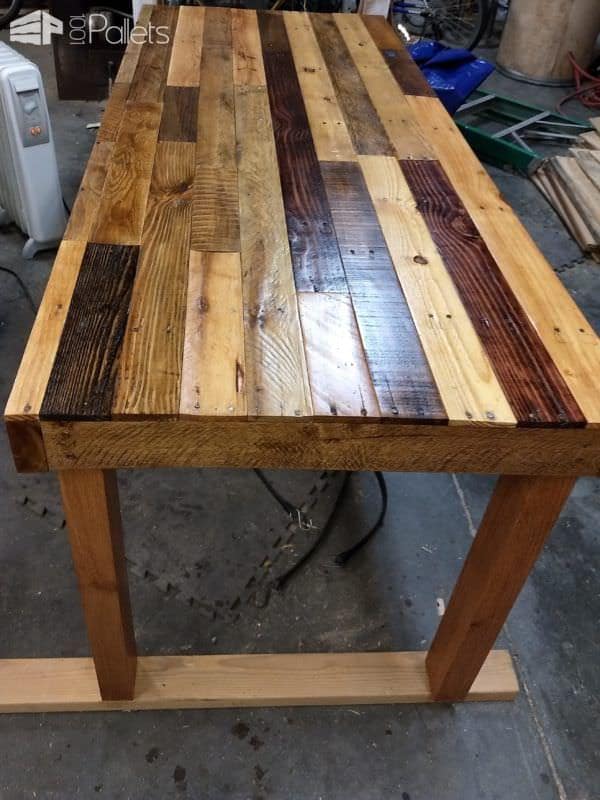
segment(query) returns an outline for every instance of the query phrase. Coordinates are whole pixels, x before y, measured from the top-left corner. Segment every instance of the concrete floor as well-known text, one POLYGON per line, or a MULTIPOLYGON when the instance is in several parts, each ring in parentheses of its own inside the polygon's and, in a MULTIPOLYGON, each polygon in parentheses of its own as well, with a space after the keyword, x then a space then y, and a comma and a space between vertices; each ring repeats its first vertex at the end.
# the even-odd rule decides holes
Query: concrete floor
MULTIPOLYGON (((150 798, 342 800, 493 800, 598 800, 600 796, 600 672, 599 643, 600 483, 581 479, 506 626, 502 644, 513 652, 523 691, 514 703, 446 706, 401 706, 0 716, 0 798, 150 798)), ((250 471, 197 471, 126 472, 120 476, 132 597, 141 653, 299 651, 370 649, 424 649, 438 622, 436 599, 448 597, 493 484, 493 477, 462 475, 388 475, 390 507, 385 526, 368 548, 345 570, 332 566, 332 555, 355 540, 377 513, 377 492, 371 475, 354 475, 351 495, 328 542, 281 595, 265 592, 265 556, 279 569, 303 551, 310 537, 290 524, 250 471)), ((14 470, 4 432, 0 429, 0 558, 2 565, 0 657, 85 655, 87 645, 54 476, 19 476, 14 470)), ((596 329, 600 333, 600 267, 584 258, 533 186, 522 177, 492 170, 496 181, 596 329)), ((84 124, 98 119, 100 104, 57 102, 49 47, 24 49, 44 70, 65 196, 71 204, 95 135, 84 124)), ((0 273, 0 400, 5 401, 31 326, 32 314, 12 277, 0 273)), ((292 500, 314 504, 310 513, 318 524, 330 510, 340 477, 311 473, 278 473, 273 479, 292 500)), ((0 231, 0 263, 17 269, 39 302, 52 262, 52 252, 25 263, 19 256, 24 237, 12 227, 0 231)), ((555 103, 556 93, 492 76, 489 86, 538 103, 555 103)))

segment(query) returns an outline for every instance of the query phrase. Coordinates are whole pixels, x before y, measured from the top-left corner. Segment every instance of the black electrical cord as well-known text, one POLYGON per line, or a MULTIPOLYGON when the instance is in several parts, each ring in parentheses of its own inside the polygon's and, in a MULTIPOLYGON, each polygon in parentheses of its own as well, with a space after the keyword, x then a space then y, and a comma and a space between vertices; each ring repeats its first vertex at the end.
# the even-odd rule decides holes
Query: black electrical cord
POLYGON ((71 208, 68 205, 63 195, 62 197, 62 203, 65 210, 68 216, 70 216, 71 212, 71 208))
POLYGON ((18 273, 11 269, 0 265, 0 270, 9 274, 13 276, 20 286, 24 295, 28 302, 34 314, 37 314, 38 309, 34 300, 29 290, 23 280, 18 274, 18 273))
MULTIPOLYGON (((292 567, 274 579, 273 583, 276 589, 282 590, 290 579, 311 557, 324 541, 332 527, 339 509, 345 496, 351 473, 346 471, 342 484, 331 513, 321 531, 309 548, 292 567)), ((382 505, 380 513, 373 527, 357 543, 347 550, 337 555, 334 560, 337 565, 344 566, 374 535, 381 528, 386 514, 388 502, 387 488, 382 472, 374 472, 380 489, 382 505)), ((254 469, 255 472, 267 490, 290 517, 301 516, 300 510, 280 495, 259 469, 254 469)))

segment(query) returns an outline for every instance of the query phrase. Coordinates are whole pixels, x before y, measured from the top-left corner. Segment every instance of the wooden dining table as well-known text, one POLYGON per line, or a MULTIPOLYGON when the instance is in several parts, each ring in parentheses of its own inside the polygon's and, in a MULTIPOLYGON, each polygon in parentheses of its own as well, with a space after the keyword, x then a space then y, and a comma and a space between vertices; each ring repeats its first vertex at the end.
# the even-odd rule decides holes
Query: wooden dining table
POLYGON ((92 657, 0 660, 0 711, 40 711, 510 699, 519 689, 509 653, 491 649, 578 476, 600 474, 600 348, 597 336, 475 156, 384 18, 349 14, 280 13, 221 8, 146 6, 122 62, 6 410, 5 419, 18 471, 58 473, 92 657), (428 652, 308 653, 137 656, 115 471, 158 467, 362 470, 493 473, 500 477, 428 652))

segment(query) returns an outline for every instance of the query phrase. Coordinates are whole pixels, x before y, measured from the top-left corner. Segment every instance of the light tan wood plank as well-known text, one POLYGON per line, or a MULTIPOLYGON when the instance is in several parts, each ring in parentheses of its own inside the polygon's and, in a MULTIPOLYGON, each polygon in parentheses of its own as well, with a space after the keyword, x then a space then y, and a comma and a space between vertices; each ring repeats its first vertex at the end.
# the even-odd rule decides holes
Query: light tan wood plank
POLYGON ((571 149, 570 152, 576 157, 577 162, 592 182, 598 191, 600 191, 600 151, 595 151, 583 149, 571 149))
POLYGON ((5 416, 36 418, 39 412, 55 357, 86 246, 86 242, 74 241, 64 241, 59 248, 50 277, 31 332, 5 411, 5 416))
POLYGON ((552 168, 560 179, 566 193, 569 197, 586 226, 594 236, 595 241, 600 242, 600 214, 599 210, 600 200, 596 187, 586 174, 577 160, 569 157, 558 156, 551 159, 552 168))
POLYGON ((533 429, 507 427, 420 425, 343 421, 333 418, 320 423, 271 420, 218 420, 170 421, 42 423, 42 430, 50 469, 107 467, 116 468, 139 468, 163 466, 320 469, 425 472, 474 472, 500 474, 549 475, 600 475, 600 440, 596 429, 533 429))
POLYGON ((204 23, 204 7, 180 6, 176 30, 172 48, 167 81, 167 85, 178 86, 198 86, 200 82, 200 69, 204 23))
POLYGON ((195 162, 195 144, 186 142, 158 142, 148 200, 141 252, 120 359, 117 386, 112 408, 114 417, 178 416, 181 366, 183 348, 193 183, 195 162))
POLYGON ((302 417, 311 413, 307 374, 296 297, 269 105, 266 89, 237 87, 235 96, 237 145, 239 176, 240 224, 245 326, 246 330, 246 385, 249 416, 266 417, 302 417))
POLYGON ((289 12, 283 15, 298 78, 318 159, 322 161, 342 160, 346 161, 355 160, 355 151, 325 63, 308 16, 299 12, 289 12))
POLYGON ((96 222, 92 229, 90 240, 98 243, 119 244, 140 244, 141 237, 162 108, 161 104, 143 103, 128 103, 126 113, 113 148, 107 176, 104 185, 96 222))
POLYGON ((231 8, 232 30, 233 65, 233 77, 235 85, 260 86, 266 86, 266 81, 262 53, 261 41, 258 26, 256 11, 252 10, 246 10, 231 8))
MULTIPOLYGON (((149 656, 139 658, 135 695, 132 701, 101 701, 96 682, 92 659, 85 658, 0 660, 0 713, 56 711, 90 711, 238 707, 377 704, 432 702, 425 670, 425 652, 391 652, 384 653, 286 654, 263 654, 190 656, 149 656)), ((518 692, 518 683, 508 651, 492 651, 466 700, 512 700, 518 692)))
POLYGON ((452 281, 432 240, 425 222, 416 208, 416 204, 396 159, 383 156, 358 156, 359 161, 395 268, 409 306, 450 423, 466 422, 516 425, 516 420, 452 281))
POLYGON ((240 254, 236 253, 200 253, 191 251, 189 261, 189 273, 181 390, 180 413, 181 417, 210 416, 244 416, 246 411, 243 306, 240 254))
POLYGON ((94 145, 72 209, 63 239, 85 241, 89 239, 91 230, 96 222, 101 197, 113 146, 112 142, 99 142, 94 145))
POLYGON ((144 32, 147 28, 151 16, 153 5, 144 5, 141 10, 136 24, 131 31, 130 40, 125 53, 122 58, 118 72, 114 83, 130 84, 133 79, 143 44, 144 36, 144 32))
POLYGON ((487 174, 439 101, 432 98, 409 96, 407 100, 432 144, 447 174, 517 298, 536 328, 543 342, 590 425, 600 426, 600 394, 597 387, 600 370, 600 341, 580 310, 568 294, 529 235, 487 174))
POLYGON ((350 297, 342 294, 336 294, 303 292, 298 294, 298 299, 313 406, 315 416, 328 418, 334 416, 360 418, 366 416, 379 417, 379 408, 369 373, 350 297))
POLYGON ((430 159, 434 157, 433 151, 420 130, 404 94, 386 64, 383 57, 364 25, 359 15, 349 14, 334 14, 334 20, 351 54, 373 104, 383 124, 390 141, 400 158, 430 159))

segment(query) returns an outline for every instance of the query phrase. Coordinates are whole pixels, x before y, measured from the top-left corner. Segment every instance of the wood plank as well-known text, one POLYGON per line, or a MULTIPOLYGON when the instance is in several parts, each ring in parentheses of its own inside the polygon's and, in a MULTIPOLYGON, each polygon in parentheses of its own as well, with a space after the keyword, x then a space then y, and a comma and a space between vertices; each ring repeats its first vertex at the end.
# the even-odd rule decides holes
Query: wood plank
POLYGON ((358 330, 350 297, 345 294, 313 293, 300 293, 298 299, 311 392, 314 415, 322 418, 338 417, 357 418, 379 416, 379 409, 366 362, 362 344, 358 330))
POLYGON ((98 132, 96 142, 113 142, 116 140, 124 112, 127 98, 129 91, 129 85, 124 84, 114 83, 101 120, 101 126, 98 132))
POLYGON ((134 285, 119 365, 117 385, 112 406, 112 417, 129 416, 177 417, 178 413, 185 316, 195 154, 195 144, 185 142, 158 142, 150 190, 139 263, 134 285))
POLYGON ((161 103, 167 78, 172 45, 175 37, 177 23, 178 9, 162 5, 156 5, 152 8, 150 22, 152 34, 147 36, 141 49, 129 91, 128 100, 137 103, 161 103))
POLYGON ((264 69, 261 44, 256 11, 231 8, 233 63, 233 79, 236 86, 244 85, 249 86, 266 86, 266 79, 264 69))
POLYGON ((92 228, 96 224, 100 202, 114 143, 102 141, 95 144, 92 150, 74 203, 69 218, 63 238, 67 240, 77 240, 85 242, 89 239, 92 228))
POLYGON ((310 129, 282 15, 262 14, 259 19, 259 28, 265 50, 264 59, 270 108, 275 140, 296 291, 336 292, 348 291, 319 164, 310 129), (268 37, 275 32, 283 47, 275 53, 267 48, 268 37))
POLYGON ((164 106, 162 114, 158 139, 160 141, 191 142, 195 143, 197 138, 198 92, 198 87, 183 87, 167 86, 164 95, 164 106))
POLYGON ((348 161, 355 159, 355 151, 324 60, 318 45, 309 17, 302 12, 287 12, 283 17, 287 32, 297 75, 300 86, 318 160, 325 161, 341 160, 348 161))
POLYGON ((200 70, 204 21, 204 8, 200 7, 180 6, 179 10, 167 78, 167 86, 198 87, 200 80, 200 70))
POLYGON ((144 5, 140 11, 136 25, 132 28, 130 38, 125 52, 122 58, 117 75, 115 79, 115 84, 130 84, 133 79, 139 58, 146 30, 150 21, 153 6, 149 5, 144 5))
POLYGON ((487 510, 441 621, 427 658, 427 668, 434 697, 439 700, 458 701, 466 697, 501 629, 568 497, 575 482, 572 478, 515 477, 506 475, 500 477, 487 510))
POLYGON ((310 18, 340 106, 356 152, 360 154, 372 154, 393 155, 394 151, 379 117, 375 109, 351 55, 331 14, 311 14, 310 18))
POLYGON ((381 16, 368 15, 361 18, 372 39, 382 54, 393 76, 405 95, 411 95, 435 97, 435 93, 426 80, 399 37, 385 18, 381 16))
POLYGON ((446 416, 405 298, 401 288, 359 166, 354 162, 328 162, 321 164, 347 280, 372 380, 382 415, 408 421, 446 422, 446 416))
POLYGON ((205 18, 198 111, 198 135, 192 216, 192 249, 202 251, 239 252, 239 209, 235 139, 235 128, 231 39, 231 20, 227 9, 207 8, 205 12, 205 18))
POLYGON ((360 422, 343 421, 333 418, 325 422, 299 422, 254 420, 164 421, 42 423, 42 430, 50 469, 107 467, 116 468, 175 467, 281 468, 425 472, 470 472, 494 474, 555 475, 600 475, 600 443, 596 429, 556 429, 466 425, 459 426, 384 424, 366 419, 360 422))
MULTIPOLYGON (((148 656, 139 658, 135 695, 132 701, 101 701, 91 659, 22 659, 0 660, 0 713, 51 712, 238 707, 377 704, 431 702, 425 666, 425 653, 417 652, 393 653, 275 654, 212 655, 204 656, 148 656)), ((512 700, 518 692, 518 684, 508 651, 493 651, 469 695, 468 700, 512 700)))
POLYGON ((41 428, 39 419, 28 415, 16 416, 5 416, 4 422, 13 458, 17 472, 44 472, 48 470, 48 466, 41 428))
POLYGON ((161 109, 159 104, 129 104, 117 138, 114 144, 95 223, 92 229, 90 239, 97 243, 135 245, 140 243, 156 146, 161 109))
POLYGON ((401 90, 368 32, 363 23, 364 18, 354 14, 335 14, 334 20, 349 50, 373 105, 383 124, 389 140, 400 158, 416 158, 420 159, 433 158, 432 149, 426 141, 401 90))
POLYGON ((136 650, 130 601, 116 476, 115 472, 95 470, 81 471, 66 470, 59 474, 64 509, 72 552, 100 694, 103 700, 131 700, 134 695, 136 671, 136 650))
POLYGON ((565 191, 570 198, 579 215, 583 220, 586 226, 594 236, 595 241, 600 242, 600 215, 598 208, 600 201, 596 188, 576 159, 566 157, 556 156, 550 162, 552 168, 560 178, 565 191))
POLYGON ((600 372, 600 342, 592 327, 565 289, 534 242, 483 168, 439 101, 430 98, 408 97, 408 101, 439 157, 453 185, 521 306, 526 312, 590 425, 600 425, 600 394, 597 383, 600 372))
POLYGON ((199 253, 192 251, 190 255, 182 375, 180 410, 181 417, 213 416, 246 416, 244 333, 241 265, 239 253, 199 253))
POLYGON ((116 245, 87 244, 51 372, 40 411, 40 418, 83 419, 110 419, 112 398, 120 351, 137 263, 139 248, 116 245))
POLYGON ((579 135, 579 140, 581 144, 593 150, 600 150, 600 134, 594 131, 589 131, 579 135))
POLYGON ((86 243, 78 241, 63 241, 60 246, 34 323, 29 338, 5 411, 5 417, 18 419, 25 418, 35 419, 39 414, 47 384, 58 348, 73 293, 86 247, 86 243))
POLYGON ((240 227, 244 305, 244 320, 246 328, 246 380, 248 415, 260 417, 302 417, 311 413, 307 373, 298 312, 273 131, 266 88, 238 87, 236 91, 236 123, 239 176, 240 227))
POLYGON ((412 194, 474 326, 482 342, 519 425, 585 425, 585 419, 561 375, 497 265, 490 252, 438 162, 430 161, 401 161, 401 166, 412 194))
POLYGON ((461 422, 488 423, 514 425, 516 420, 457 292, 414 201, 397 160, 382 156, 360 156, 359 161, 389 250, 450 423, 461 422))
POLYGON ((575 150, 576 161, 583 170, 588 178, 593 184, 598 192, 600 189, 600 151, 593 151, 582 149, 575 150))

